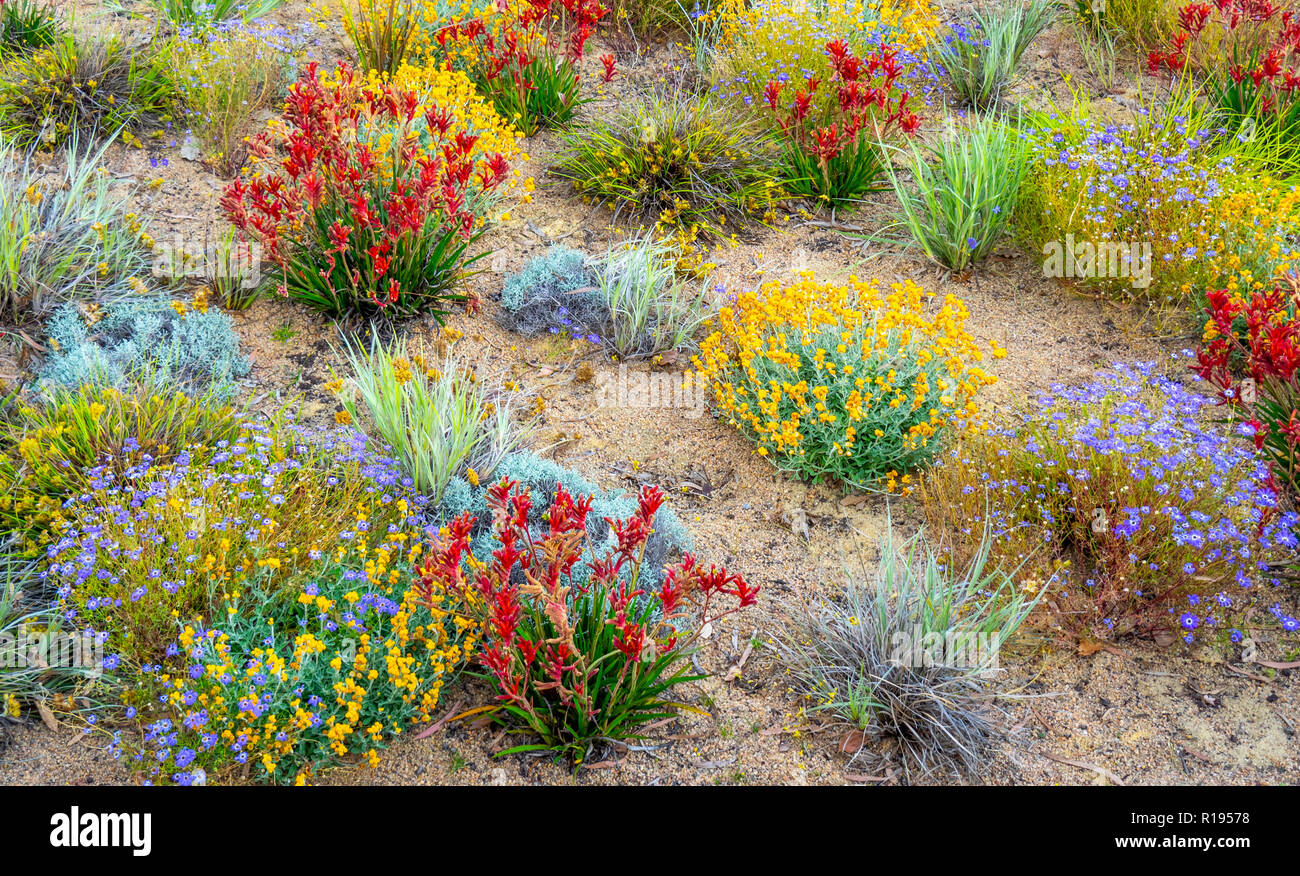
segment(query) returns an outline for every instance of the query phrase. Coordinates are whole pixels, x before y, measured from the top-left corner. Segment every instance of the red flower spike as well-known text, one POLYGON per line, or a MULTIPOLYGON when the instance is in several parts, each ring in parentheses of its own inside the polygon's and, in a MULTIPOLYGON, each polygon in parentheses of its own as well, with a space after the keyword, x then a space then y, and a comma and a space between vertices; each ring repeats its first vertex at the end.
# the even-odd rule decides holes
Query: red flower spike
POLYGON ((665 501, 664 494, 660 488, 654 485, 643 485, 638 496, 638 516, 647 528, 652 527, 656 514, 665 501))
POLYGON ((784 84, 773 80, 767 83, 764 90, 764 99, 769 108, 774 112, 778 110, 779 102, 779 96, 784 84))
POLYGON ((667 669, 684 659, 683 648, 699 634, 684 632, 693 613, 700 625, 754 604, 758 590, 727 570, 710 566, 706 572, 690 553, 665 573, 658 591, 644 592, 637 584, 643 555, 632 547, 644 539, 665 498, 660 490, 649 486, 639 492, 636 512, 626 520, 609 520, 619 546, 590 557, 591 574, 584 588, 576 586, 570 575, 585 547, 585 523, 593 497, 575 497, 558 484, 547 514, 547 529, 528 524, 529 493, 505 479, 488 487, 487 501, 493 515, 493 536, 497 543, 490 564, 477 566, 473 593, 466 593, 462 560, 468 561, 472 517, 461 515, 431 545, 420 570, 421 586, 431 595, 444 590, 464 596, 483 625, 479 660, 497 684, 497 700, 513 707, 502 719, 526 716, 535 731, 543 728, 564 744, 572 726, 555 723, 562 708, 590 723, 604 713, 625 707, 608 697, 634 696, 642 662, 654 661, 667 669), (610 666, 619 680, 598 685, 590 682, 610 666), (729 608, 713 608, 724 597, 735 604, 729 608))

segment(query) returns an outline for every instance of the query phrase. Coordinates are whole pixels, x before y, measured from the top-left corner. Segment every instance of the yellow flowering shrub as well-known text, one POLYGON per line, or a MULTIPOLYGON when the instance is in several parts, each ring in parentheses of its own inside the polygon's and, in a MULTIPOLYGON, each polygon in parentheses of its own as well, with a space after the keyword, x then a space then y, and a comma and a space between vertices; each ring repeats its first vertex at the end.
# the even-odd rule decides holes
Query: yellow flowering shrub
MULTIPOLYGON (((1294 240, 1294 230, 1300 227, 1300 185, 1284 186, 1268 178, 1260 178, 1249 186, 1233 191, 1214 205, 1217 219, 1224 230, 1219 250, 1208 261, 1208 276, 1205 286, 1208 290, 1226 289, 1233 299, 1247 302, 1254 293, 1266 291, 1300 265, 1300 248, 1294 240)), ((1194 290, 1189 283, 1183 287, 1184 296, 1190 296, 1194 290)), ((1207 332, 1212 332, 1213 320, 1207 320, 1207 332)))
MULTIPOLYGON (((397 91, 414 93, 419 101, 418 113, 422 114, 429 109, 447 110, 452 122, 450 131, 462 131, 477 138, 474 149, 477 171, 486 171, 488 156, 499 154, 509 163, 510 171, 507 180, 497 188, 494 198, 500 199, 515 193, 523 203, 530 202, 535 183, 532 177, 524 179, 517 166, 531 157, 521 148, 521 134, 500 116, 488 101, 481 96, 468 76, 461 72, 448 69, 434 61, 403 64, 390 78, 371 70, 368 78, 371 87, 379 87, 386 78, 397 91)), ((380 149, 386 142, 381 139, 380 149)))
MULTIPOLYGON (((926 294, 910 280, 883 290, 878 282, 853 278, 844 286, 820 283, 807 274, 789 287, 775 281, 745 294, 720 311, 717 326, 694 358, 694 378, 709 382, 719 414, 758 444, 757 451, 778 466, 810 479, 837 478, 860 487, 882 481, 891 489, 911 483, 906 471, 933 458, 947 432, 977 428, 976 393, 996 379, 979 366, 984 354, 964 327, 969 314, 960 299, 947 295, 933 313, 927 313, 926 294)), ((1006 354, 994 345, 990 351, 995 359, 1006 354)))
POLYGON ((152 780, 184 784, 249 775, 259 781, 303 784, 320 769, 349 754, 360 755, 373 767, 387 741, 433 719, 444 685, 475 651, 480 625, 460 609, 468 608, 462 597, 425 585, 412 570, 424 547, 418 533, 388 532, 371 550, 363 543, 303 566, 288 582, 274 582, 265 565, 210 618, 196 617, 181 624, 176 646, 156 672, 145 673, 131 698, 140 702, 145 722, 143 749, 135 760, 152 780))

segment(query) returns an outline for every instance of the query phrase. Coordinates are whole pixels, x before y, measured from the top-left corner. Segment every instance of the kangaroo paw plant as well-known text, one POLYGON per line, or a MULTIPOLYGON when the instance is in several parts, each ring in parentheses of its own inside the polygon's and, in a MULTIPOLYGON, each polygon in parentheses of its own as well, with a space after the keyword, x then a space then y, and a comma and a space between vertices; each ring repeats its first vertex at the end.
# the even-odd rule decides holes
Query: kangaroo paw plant
POLYGON ((313 62, 291 89, 283 123, 250 144, 250 152, 262 162, 258 172, 233 182, 221 199, 227 216, 240 231, 261 243, 267 256, 284 271, 280 292, 335 317, 349 314, 401 316, 425 311, 441 317, 448 303, 465 297, 456 290, 468 267, 478 258, 467 251, 484 229, 484 211, 510 172, 506 153, 479 148, 483 133, 472 125, 475 98, 456 88, 457 80, 469 87, 459 74, 449 74, 451 99, 444 103, 424 102, 416 91, 388 85, 370 86, 343 64, 332 77, 319 75, 313 62))
POLYGON ((691 673, 689 654, 702 629, 755 602, 759 588, 723 568, 702 566, 690 553, 666 572, 657 591, 642 589, 641 565, 655 515, 665 498, 656 487, 642 487, 636 512, 624 521, 611 520, 617 544, 590 562, 591 576, 579 585, 574 575, 587 529, 591 497, 575 498, 559 486, 547 516, 549 528, 537 537, 529 529, 530 494, 505 478, 488 491, 496 546, 488 565, 464 564, 475 519, 466 513, 452 521, 424 561, 420 583, 433 600, 446 593, 462 594, 484 627, 481 661, 500 690, 492 714, 513 731, 532 738, 502 753, 543 750, 567 753, 579 765, 599 744, 638 738, 644 724, 672 715, 681 705, 668 699, 673 687, 702 677, 691 673))

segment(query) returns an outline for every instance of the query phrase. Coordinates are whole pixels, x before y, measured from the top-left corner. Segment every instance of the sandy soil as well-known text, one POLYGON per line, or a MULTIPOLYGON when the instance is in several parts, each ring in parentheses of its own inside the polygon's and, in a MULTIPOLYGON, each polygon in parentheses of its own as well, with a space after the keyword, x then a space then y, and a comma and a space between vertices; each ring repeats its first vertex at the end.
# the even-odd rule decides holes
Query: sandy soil
MULTIPOLYGON (((457 348, 484 376, 513 376, 545 401, 540 440, 555 458, 605 487, 634 487, 645 478, 664 486, 702 552, 762 584, 764 613, 727 618, 698 657, 712 677, 687 688, 681 699, 701 709, 652 729, 643 749, 614 754, 576 774, 546 758, 492 755, 508 746, 494 729, 453 723, 428 738, 397 742, 376 767, 345 766, 322 777, 324 783, 481 784, 792 784, 897 783, 904 779, 895 764, 872 767, 839 751, 843 730, 806 717, 770 653, 768 632, 818 590, 821 572, 855 549, 870 554, 889 520, 902 532, 914 531, 916 515, 907 500, 886 500, 798 482, 774 470, 732 429, 692 410, 600 407, 592 383, 575 380, 579 362, 606 369, 589 346, 526 338, 501 329, 495 318, 503 278, 556 240, 595 252, 627 235, 544 174, 557 138, 543 133, 528 144, 537 197, 482 241, 497 253, 473 283, 487 305, 479 316, 455 315, 449 323, 465 333, 457 348), (789 524, 800 510, 809 524, 806 538, 789 524), (723 680, 743 660, 737 678, 723 680)), ((1007 686, 1028 696, 1010 705, 1014 734, 991 765, 987 780, 997 784, 1293 783, 1300 780, 1300 687, 1295 670, 1273 676, 1213 651, 1130 640, 1087 657, 1030 635, 1005 660, 1007 686)), ((1166 360, 1189 339, 1155 336, 1146 315, 1042 277, 1038 260, 1007 244, 966 282, 956 282, 899 247, 863 246, 822 217, 749 232, 738 247, 713 254, 719 266, 712 280, 735 291, 809 267, 823 280, 847 277, 913 278, 930 291, 960 295, 973 313, 969 328, 979 341, 995 341, 1009 352, 985 401, 1006 407, 1056 381, 1078 380, 1112 361, 1166 360)), ((234 320, 254 363, 247 393, 266 408, 300 395, 305 416, 327 420, 335 407, 322 389, 339 363, 339 334, 331 324, 285 301, 264 300, 234 320)), ((130 775, 74 729, 0 723, 0 783, 112 783, 133 781, 130 775)), ((148 153, 113 148, 108 166, 124 180, 163 176, 164 184, 143 203, 160 241, 199 239, 216 218, 221 180, 167 148, 168 168, 151 169, 148 153)), ((1108 92, 1087 72, 1067 27, 1057 26, 1032 47, 1019 97, 1034 106, 1069 97, 1059 71, 1075 71, 1070 84, 1104 100, 1108 92)), ((633 90, 674 72, 669 48, 643 45, 641 58, 620 57, 626 71, 587 112, 597 116, 633 90)), ((889 199, 882 196, 839 223, 875 233, 892 220, 889 199)), ((470 683, 445 694, 448 716, 487 699, 490 691, 470 683)), ((325 60, 341 52, 338 30, 324 33, 312 56, 325 60)), ((431 338, 436 325, 419 319, 403 327, 412 336, 431 338)), ((1289 658, 1265 639, 1260 656, 1276 660, 1289 658)), ((287 22, 302 12, 302 2, 291 2, 279 16, 287 22)), ((1120 60, 1121 81, 1137 65, 1120 60)))

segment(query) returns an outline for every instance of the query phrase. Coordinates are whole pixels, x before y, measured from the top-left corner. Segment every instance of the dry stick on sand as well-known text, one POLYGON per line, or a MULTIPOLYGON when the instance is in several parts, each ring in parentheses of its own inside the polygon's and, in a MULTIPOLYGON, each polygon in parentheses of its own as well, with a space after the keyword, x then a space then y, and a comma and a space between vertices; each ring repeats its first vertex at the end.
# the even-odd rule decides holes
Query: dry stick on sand
POLYGON ((1270 683, 1274 680, 1263 676, 1239 670, 1229 665, 1223 667, 1229 672, 1235 675, 1264 683, 1270 683))
POLYGON ((454 704, 443 717, 419 733, 415 738, 418 739, 423 739, 440 732, 452 717, 458 714, 462 701, 458 700, 454 704))
POLYGON ((1103 767, 1054 755, 1050 753, 1038 751, 1036 753, 1045 758, 1056 762, 1095 772, 1103 776, 1118 786, 1124 786, 1125 784, 1121 779, 1112 772, 1103 767))

